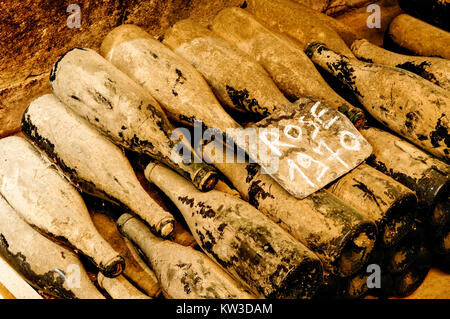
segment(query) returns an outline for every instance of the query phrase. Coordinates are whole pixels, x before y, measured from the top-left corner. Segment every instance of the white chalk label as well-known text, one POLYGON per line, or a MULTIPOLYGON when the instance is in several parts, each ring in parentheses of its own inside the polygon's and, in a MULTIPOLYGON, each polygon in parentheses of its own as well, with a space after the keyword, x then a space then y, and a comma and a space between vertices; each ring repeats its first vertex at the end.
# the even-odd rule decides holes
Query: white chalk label
POLYGON ((293 103, 294 108, 287 110, 282 110, 245 129, 240 133, 235 133, 233 138, 236 144, 247 152, 251 159, 261 165, 264 173, 270 174, 279 184, 295 197, 302 199, 325 186, 354 168, 365 160, 372 152, 371 146, 344 115, 325 104, 313 101, 293 103), (257 138, 247 138, 253 135, 257 138), (248 133, 253 129, 253 134, 248 133))

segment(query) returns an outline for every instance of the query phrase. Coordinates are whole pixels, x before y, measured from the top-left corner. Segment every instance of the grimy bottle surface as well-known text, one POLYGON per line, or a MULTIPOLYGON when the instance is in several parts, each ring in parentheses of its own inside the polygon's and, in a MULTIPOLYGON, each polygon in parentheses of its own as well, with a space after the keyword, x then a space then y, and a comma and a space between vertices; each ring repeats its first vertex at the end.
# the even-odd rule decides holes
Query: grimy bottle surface
POLYGON ((450 127, 448 114, 450 107, 450 94, 444 89, 406 70, 350 59, 331 50, 321 43, 311 43, 307 51, 312 60, 334 76, 351 89, 370 114, 383 124, 420 147, 440 158, 450 161, 450 137, 449 133, 450 127))
MULTIPOLYGON (((428 211, 430 220, 433 216, 432 212, 437 203, 448 201, 448 191, 450 188, 450 166, 429 155, 402 139, 380 129, 374 128, 361 129, 360 132, 368 141, 373 147, 373 154, 367 161, 367 163, 395 179, 415 192, 418 199, 419 209, 428 211)), ((435 223, 441 224, 438 217, 435 223)))
POLYGON ((349 203, 377 224, 379 239, 385 247, 391 247, 395 245, 411 230, 416 212, 417 206, 417 198, 413 191, 396 181, 366 164, 361 164, 350 172, 332 184, 329 189, 332 193, 344 201, 349 203))
POLYGON ((77 114, 85 119, 114 142, 126 148, 149 155, 165 163, 193 182, 196 187, 202 190, 208 190, 214 187, 217 177, 212 168, 203 163, 188 162, 184 161, 183 156, 177 153, 174 148, 181 138, 172 139, 173 128, 160 106, 148 92, 93 50, 82 48, 73 48, 58 58, 52 69, 50 76, 50 83, 54 94, 77 114))
MULTIPOLYGON (((299 14, 299 19, 301 14, 303 16, 309 15, 314 17, 310 19, 315 19, 319 20, 324 24, 335 31, 346 44, 348 47, 357 39, 361 36, 350 26, 333 17, 321 12, 313 7, 309 7, 307 4, 303 4, 304 0, 296 0, 294 5, 292 0, 275 0, 281 2, 283 6, 288 6, 295 15, 299 14), (301 13, 297 13, 298 10, 301 13)), ((296 26, 293 23, 292 26, 296 26)), ((312 2, 317 2, 313 0, 312 2)))
POLYGON ((167 298, 180 299, 252 299, 255 298, 246 292, 224 271, 204 254, 190 247, 183 246, 167 240, 164 240, 153 235, 145 225, 137 219, 126 213, 121 216, 117 221, 118 228, 122 234, 127 237, 140 248, 155 272, 162 289, 163 294, 167 298))
POLYGON ((356 57, 364 61, 391 66, 403 69, 414 73, 447 90, 450 90, 450 61, 446 59, 431 57, 412 56, 400 54, 386 50, 372 43, 365 39, 356 40, 352 45, 351 48, 356 57))
POLYGON ((102 273, 110 277, 118 276, 123 270, 125 266, 123 258, 105 241, 97 231, 91 220, 87 209, 81 196, 69 182, 53 168, 51 163, 46 159, 28 142, 23 137, 11 136, 0 140, 0 193, 22 218, 30 224, 55 237, 64 239, 92 260, 102 273))
POLYGON ((165 33, 163 43, 192 64, 203 76, 209 84, 217 97, 225 106, 240 111, 257 113, 267 117, 278 109, 291 105, 289 101, 284 97, 263 67, 255 60, 220 37, 190 19, 186 19, 176 23, 165 33))
POLYGON ((24 221, 14 210, 0 194, 0 253, 5 260, 15 269, 33 286, 53 296, 69 299, 77 298, 84 299, 104 299, 103 295, 97 290, 89 278, 77 256, 71 251, 57 244, 43 236, 24 221))
POLYGON ((113 219, 104 214, 90 208, 90 214, 95 226, 103 238, 124 258, 126 266, 122 274, 125 277, 132 282, 149 296, 152 297, 156 297, 161 293, 161 289, 159 285, 156 277, 153 271, 141 261, 140 257, 132 251, 133 247, 130 248, 126 240, 120 233, 113 219))
POLYGON ((320 190, 301 200, 291 195, 267 174, 263 174, 259 165, 247 162, 239 162, 234 158, 225 160, 226 152, 221 150, 222 146, 212 142, 204 146, 203 156, 221 171, 239 191, 242 197, 315 253, 322 261, 326 270, 340 276, 348 276, 356 272, 365 262, 374 244, 376 235, 376 228, 373 222, 326 190, 320 190))
POLYGON ((214 260, 236 279, 249 287, 255 294, 270 298, 307 298, 313 295, 322 281, 322 266, 318 258, 309 250, 247 202, 230 195, 214 190, 207 193, 202 193, 198 191, 179 175, 167 168, 159 164, 153 163, 146 168, 145 174, 149 181, 158 186, 178 207, 197 241, 206 254, 214 260))
POLYGON ((426 263, 430 264, 430 253, 425 245, 425 239, 420 227, 415 227, 400 243, 391 249, 386 251, 385 256, 385 260, 384 262, 386 270, 393 274, 398 274, 404 272, 414 264, 422 259, 422 263, 426 263))
POLYGON ((48 94, 40 97, 32 102, 24 113, 22 120, 22 130, 32 143, 45 152, 47 156, 71 181, 77 187, 85 192, 126 206, 146 221, 155 231, 163 236, 168 236, 173 228, 174 219, 167 211, 162 209, 144 190, 137 179, 130 164, 120 148, 115 145, 91 126, 84 120, 71 111, 52 94, 48 94))
POLYGON ((318 18, 316 14, 311 14, 310 10, 305 10, 300 6, 292 1, 282 0, 246 0, 247 5, 246 10, 253 14, 266 25, 275 31, 286 34, 296 40, 304 51, 309 43, 317 41, 324 43, 329 47, 334 50, 349 57, 353 57, 353 54, 341 37, 322 18, 318 18))
POLYGON ((400 14, 392 20, 392 21, 387 32, 387 38, 402 48, 404 48, 413 53, 420 56, 441 57, 441 58, 450 59, 450 47, 448 44, 450 41, 450 33, 418 19, 406 14, 400 14))
POLYGON ((102 54, 105 58, 151 93, 155 98, 168 113, 171 118, 179 122, 193 126, 195 121, 200 119, 207 128, 216 128, 224 134, 227 128, 237 128, 241 127, 223 109, 203 77, 190 63, 153 38, 142 29, 134 25, 127 24, 118 27, 109 33, 102 43, 101 50, 102 54))
POLYGON ((307 96, 319 98, 337 109, 348 117, 357 128, 362 126, 365 122, 364 111, 351 105, 331 89, 301 48, 290 39, 267 28, 260 23, 248 12, 239 8, 226 8, 219 12, 212 24, 212 30, 226 40, 240 49, 259 62, 270 75, 277 86, 292 100, 307 96))
POLYGON ((98 282, 100 287, 104 289, 113 299, 152 299, 146 295, 141 292, 128 281, 125 277, 121 275, 117 277, 113 278, 109 278, 104 276, 103 274, 99 273, 97 277, 98 282))

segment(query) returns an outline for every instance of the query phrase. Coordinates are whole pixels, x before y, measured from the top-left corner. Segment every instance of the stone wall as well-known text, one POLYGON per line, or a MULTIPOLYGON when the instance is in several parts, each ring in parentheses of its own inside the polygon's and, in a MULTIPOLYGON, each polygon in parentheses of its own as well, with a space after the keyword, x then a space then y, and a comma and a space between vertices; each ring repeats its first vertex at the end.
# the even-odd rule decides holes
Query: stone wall
MULTIPOLYGON (((21 116, 30 101, 42 94, 50 92, 48 77, 52 64, 60 54, 75 46, 85 46, 97 50, 104 36, 113 28, 124 23, 133 23, 143 27, 156 37, 160 36, 167 28, 177 21, 190 16, 206 25, 222 7, 243 5, 244 0, 127 0, 22 0, 24 1, 8 0, 0 1, 0 137, 13 133, 19 130, 21 116), (70 3, 78 3, 81 9, 81 28, 68 28, 67 19, 70 14, 65 11, 70 3)), ((343 9, 361 5, 368 2, 367 0, 293 0, 307 5, 315 9, 329 13, 341 12, 343 9)))

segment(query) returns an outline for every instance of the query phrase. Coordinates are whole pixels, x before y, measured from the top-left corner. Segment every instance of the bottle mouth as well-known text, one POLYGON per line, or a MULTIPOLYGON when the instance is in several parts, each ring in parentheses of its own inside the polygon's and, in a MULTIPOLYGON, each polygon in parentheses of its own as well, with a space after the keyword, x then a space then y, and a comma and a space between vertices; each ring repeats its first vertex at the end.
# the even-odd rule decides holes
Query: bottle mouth
POLYGON ((171 218, 164 218, 163 220, 159 222, 158 229, 159 227, 158 232, 162 238, 166 238, 170 236, 172 234, 174 227, 174 220, 171 218))
MULTIPOLYGON (((347 116, 347 117, 357 129, 363 128, 366 124, 367 121, 366 116, 363 110, 355 107, 352 108, 347 110, 343 112, 342 113, 347 116)), ((342 110, 338 108, 338 112, 342 110)))
POLYGON ((101 272, 105 277, 112 278, 119 276, 124 270, 125 268, 125 260, 120 256, 116 256, 108 262, 107 261, 106 266, 102 267, 101 272))
POLYGON ((309 58, 313 58, 312 57, 316 51, 317 50, 321 47, 326 47, 324 43, 318 42, 312 42, 308 44, 306 50, 305 49, 305 53, 309 58))
POLYGON ((216 185, 218 181, 218 176, 217 172, 213 169, 208 167, 201 167, 195 174, 193 179, 193 183, 196 187, 198 189, 201 191, 206 192, 212 190, 216 185))
POLYGON ((350 48, 353 53, 358 50, 361 46, 365 44, 370 43, 369 41, 363 38, 359 38, 359 39, 354 40, 350 48))

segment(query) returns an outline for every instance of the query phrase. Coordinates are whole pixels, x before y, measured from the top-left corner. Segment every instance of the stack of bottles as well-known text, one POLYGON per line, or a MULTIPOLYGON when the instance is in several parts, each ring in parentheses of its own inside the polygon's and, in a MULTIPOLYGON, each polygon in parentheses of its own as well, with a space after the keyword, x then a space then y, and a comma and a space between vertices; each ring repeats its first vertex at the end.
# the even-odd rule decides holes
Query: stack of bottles
POLYGON ((433 263, 448 268, 450 256, 449 165, 450 61, 444 43, 449 43, 449 34, 442 30, 432 48, 423 48, 407 36, 433 27, 406 15, 397 16, 388 31, 389 39, 421 56, 408 56, 374 46, 331 18, 286 0, 247 0, 244 8, 223 8, 207 28, 189 19, 176 22, 165 34, 161 43, 136 25, 122 25, 112 30, 104 40, 99 53, 87 48, 75 48, 61 55, 51 70, 50 81, 53 92, 33 100, 22 117, 22 131, 26 138, 14 136, 0 140, 0 253, 34 288, 57 298, 240 298, 358 298, 370 294, 380 298, 409 295, 421 284, 433 263), (197 122, 225 137, 227 129, 243 129, 249 116, 257 120, 294 108, 303 108, 317 101, 334 108, 346 116, 373 147, 373 154, 362 164, 304 199, 295 198, 257 164, 234 153, 234 145, 218 140, 189 141, 174 124, 190 131, 197 122), (324 70, 350 90, 358 105, 351 104, 320 75, 324 70), (175 149, 180 143, 190 150, 188 159, 175 149), (373 270, 379 270, 379 278, 372 277, 373 270))

